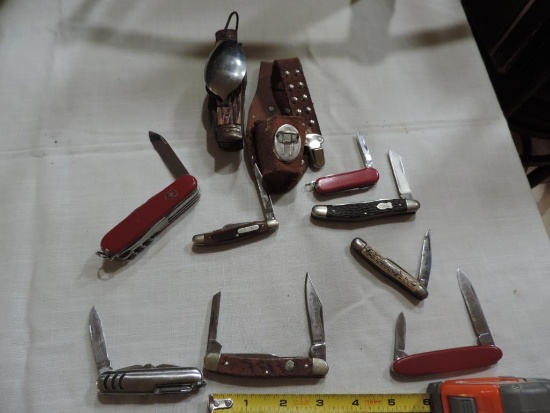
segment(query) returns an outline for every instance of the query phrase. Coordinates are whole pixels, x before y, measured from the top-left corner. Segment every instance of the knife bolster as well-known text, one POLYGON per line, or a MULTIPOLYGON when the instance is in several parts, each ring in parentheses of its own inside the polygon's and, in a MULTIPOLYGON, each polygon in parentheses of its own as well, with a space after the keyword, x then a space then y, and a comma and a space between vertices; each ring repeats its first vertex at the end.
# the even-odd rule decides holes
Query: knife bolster
POLYGON ((214 372, 218 370, 218 366, 220 361, 221 353, 207 353, 203 361, 204 367, 205 369, 210 371, 214 371, 214 372))

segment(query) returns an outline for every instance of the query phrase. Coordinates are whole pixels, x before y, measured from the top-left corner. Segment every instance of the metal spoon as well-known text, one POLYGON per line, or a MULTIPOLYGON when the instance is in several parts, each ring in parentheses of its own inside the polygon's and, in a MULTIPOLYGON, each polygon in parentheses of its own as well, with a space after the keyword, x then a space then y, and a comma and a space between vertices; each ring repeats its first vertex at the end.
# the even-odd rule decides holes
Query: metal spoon
POLYGON ((223 103, 227 102, 229 96, 242 82, 247 72, 246 58, 241 44, 233 40, 226 40, 221 43, 211 52, 204 72, 204 76, 207 89, 212 93, 221 99, 223 103))

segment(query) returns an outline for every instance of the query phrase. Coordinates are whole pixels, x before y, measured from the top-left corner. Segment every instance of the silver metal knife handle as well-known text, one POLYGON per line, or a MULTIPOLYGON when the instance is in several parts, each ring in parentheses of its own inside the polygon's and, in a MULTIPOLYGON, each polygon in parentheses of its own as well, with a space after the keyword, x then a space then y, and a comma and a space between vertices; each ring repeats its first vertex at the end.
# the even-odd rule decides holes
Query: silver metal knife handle
POLYGON ((205 386, 206 383, 200 370, 196 368, 180 367, 161 367, 136 366, 128 368, 110 371, 100 375, 97 380, 96 384, 98 392, 102 394, 117 395, 162 395, 173 394, 186 395, 201 387, 205 386))

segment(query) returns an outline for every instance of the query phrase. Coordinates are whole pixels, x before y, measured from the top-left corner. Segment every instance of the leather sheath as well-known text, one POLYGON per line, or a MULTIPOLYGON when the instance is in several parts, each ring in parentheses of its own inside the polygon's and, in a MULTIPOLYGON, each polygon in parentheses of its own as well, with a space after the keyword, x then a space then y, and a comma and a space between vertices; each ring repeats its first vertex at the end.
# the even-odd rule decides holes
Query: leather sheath
MULTIPOLYGON (((243 116, 244 110, 244 102, 246 86, 246 75, 242 83, 234 90, 228 98, 228 102, 224 103, 206 88, 208 95, 208 109, 210 113, 211 123, 215 133, 216 140, 220 149, 227 151, 238 151, 243 149, 244 125, 244 120, 243 116)), ((215 44, 214 49, 225 41, 238 41, 237 29, 227 29, 227 25, 226 28, 215 32, 215 44)), ((231 14, 228 21, 228 23, 231 18, 231 14)))
POLYGON ((272 62, 261 62, 257 90, 249 108, 245 139, 245 143, 255 154, 255 158, 268 189, 272 193, 280 193, 288 191, 298 183, 308 166, 312 161, 306 143, 306 136, 312 134, 318 135, 322 141, 321 133, 316 114, 300 60, 295 57, 293 58, 276 60, 272 62), (283 161, 276 151, 274 142, 277 131, 284 125, 291 125, 297 132, 300 138, 292 150, 298 150, 298 155, 291 161, 283 161))

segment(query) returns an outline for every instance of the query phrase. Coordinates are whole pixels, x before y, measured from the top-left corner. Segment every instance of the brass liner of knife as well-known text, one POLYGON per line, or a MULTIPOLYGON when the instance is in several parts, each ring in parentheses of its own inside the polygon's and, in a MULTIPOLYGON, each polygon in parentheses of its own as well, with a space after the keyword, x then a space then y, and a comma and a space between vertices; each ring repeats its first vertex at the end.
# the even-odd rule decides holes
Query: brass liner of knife
POLYGON ((413 198, 411 191, 405 172, 401 156, 395 152, 390 150, 389 153, 389 158, 393 174, 396 182, 400 197, 399 199, 384 199, 373 201, 346 204, 324 205, 316 205, 312 208, 311 215, 314 219, 333 221, 349 221, 351 222, 362 221, 394 215, 409 214, 414 214, 420 207, 420 203, 413 198))
POLYGON ((283 377, 323 377, 327 374, 329 369, 326 359, 326 350, 322 306, 314 287, 308 274, 306 274, 305 286, 306 306, 312 344, 309 351, 309 357, 283 357, 270 354, 259 354, 255 353, 245 354, 229 354, 221 352, 222 346, 217 340, 217 332, 221 295, 221 291, 214 295, 212 301, 207 350, 204 359, 204 369, 221 374, 234 376, 266 378, 283 377))
POLYGON ((358 253, 361 258, 365 260, 377 269, 381 273, 392 281, 399 285, 409 293, 419 300, 425 300, 428 296, 428 292, 427 288, 431 269, 431 244, 430 231, 428 230, 423 239, 419 268, 417 276, 413 276, 397 264, 391 260, 382 256, 369 245, 362 238, 356 238, 352 240, 351 245, 352 249, 358 253))
POLYGON ((498 362, 503 355, 502 350, 495 345, 480 303, 469 279, 459 268, 457 272, 458 283, 478 341, 478 345, 439 350, 408 355, 405 351, 406 324, 404 314, 400 313, 398 317, 395 329, 394 358, 391 368, 392 372, 400 375, 413 376, 444 373, 490 366, 498 362))
POLYGON ((108 260, 128 261, 134 258, 146 247, 164 230, 198 200, 200 194, 197 181, 186 169, 165 139, 157 133, 149 132, 150 141, 176 180, 141 205, 106 234, 101 241, 97 255, 108 260))
POLYGON ((113 370, 108 355, 101 321, 94 307, 92 307, 89 317, 89 332, 94 358, 99 374, 96 383, 98 393, 108 395, 188 395, 206 384, 201 371, 192 367, 180 367, 166 364, 155 366, 150 364, 142 365, 135 365, 124 368, 113 370))

